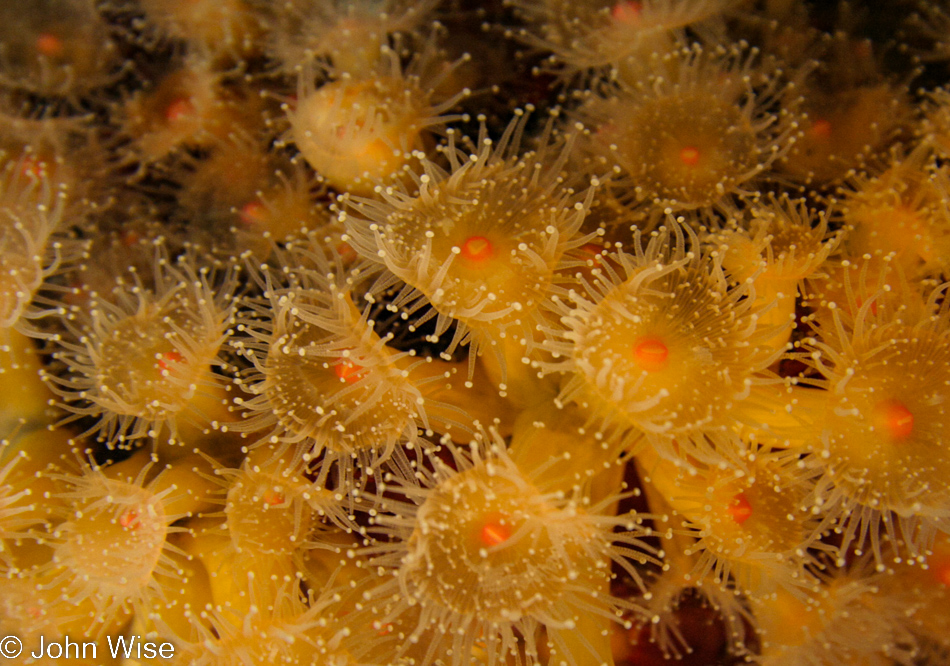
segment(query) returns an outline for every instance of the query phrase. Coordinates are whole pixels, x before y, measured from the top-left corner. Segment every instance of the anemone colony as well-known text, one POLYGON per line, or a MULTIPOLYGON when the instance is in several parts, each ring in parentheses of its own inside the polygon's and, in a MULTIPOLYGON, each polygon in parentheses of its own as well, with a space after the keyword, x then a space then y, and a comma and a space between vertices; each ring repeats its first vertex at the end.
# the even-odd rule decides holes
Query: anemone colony
POLYGON ((515 0, 475 3, 428 0, 9 0, 0 4, 0 631, 25 643, 148 635, 175 645, 173 664, 355 666, 685 664, 950 664, 950 88, 950 7, 921 0, 888 3, 883 9, 790 0, 515 0))

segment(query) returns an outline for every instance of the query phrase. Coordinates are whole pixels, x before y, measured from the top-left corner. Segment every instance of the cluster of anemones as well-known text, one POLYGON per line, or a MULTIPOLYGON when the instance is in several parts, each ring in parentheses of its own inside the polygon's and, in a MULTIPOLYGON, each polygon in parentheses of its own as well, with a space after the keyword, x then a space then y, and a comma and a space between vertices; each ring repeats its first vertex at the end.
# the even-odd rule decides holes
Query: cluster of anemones
MULTIPOLYGON (((950 396, 949 205, 950 93, 940 88, 912 95, 895 53, 859 37, 858 23, 824 36, 811 4, 699 0, 515 0, 468 15, 465 3, 224 0, 40 0, 0 7, 0 374, 12 388, 0 396, 0 631, 29 641, 143 635, 172 643, 175 664, 383 666, 625 665, 675 657, 701 664, 938 664, 950 656, 950 396)), ((929 7, 930 28, 906 21, 915 49, 941 55, 934 31, 950 19, 929 7)))

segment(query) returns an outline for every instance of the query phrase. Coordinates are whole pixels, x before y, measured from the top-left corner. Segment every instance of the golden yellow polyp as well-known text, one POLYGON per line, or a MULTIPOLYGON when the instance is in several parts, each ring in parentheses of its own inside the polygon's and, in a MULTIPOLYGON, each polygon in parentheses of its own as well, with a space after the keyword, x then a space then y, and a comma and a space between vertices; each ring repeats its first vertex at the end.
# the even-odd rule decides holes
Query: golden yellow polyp
POLYGON ((344 80, 327 84, 300 98, 291 116, 294 140, 304 157, 329 183, 342 190, 363 194, 371 193, 377 180, 388 178, 408 163, 412 151, 420 148, 420 132, 426 123, 425 107, 419 107, 421 91, 415 90, 405 81, 382 78, 357 81, 344 80))
POLYGON ((116 326, 109 339, 103 341, 99 349, 97 384, 102 394, 113 396, 116 412, 130 415, 149 414, 161 418, 181 410, 194 394, 194 389, 202 374, 210 370, 210 361, 205 365, 190 363, 176 349, 174 320, 163 321, 160 310, 153 309, 138 314, 116 326))

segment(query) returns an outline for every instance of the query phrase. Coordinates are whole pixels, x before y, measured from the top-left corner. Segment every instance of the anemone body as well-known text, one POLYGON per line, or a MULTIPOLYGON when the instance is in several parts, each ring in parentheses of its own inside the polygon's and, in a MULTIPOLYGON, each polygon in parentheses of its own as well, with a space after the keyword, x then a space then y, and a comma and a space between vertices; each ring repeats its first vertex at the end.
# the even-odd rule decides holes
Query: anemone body
POLYGON ((712 206, 731 196, 747 193, 796 139, 799 123, 794 85, 781 83, 776 66, 757 64, 758 52, 740 46, 719 50, 706 50, 696 47, 651 58, 651 74, 636 83, 606 86, 602 95, 591 95, 577 112, 578 119, 592 130, 581 145, 594 166, 612 170, 611 184, 622 202, 637 206, 652 204, 662 210, 687 210, 712 206), (773 106, 780 107, 776 114, 766 111, 773 106))
POLYGON ((780 586, 801 595, 801 589, 814 586, 816 582, 806 571, 806 565, 816 564, 812 552, 832 550, 818 542, 818 519, 800 508, 811 489, 809 474, 798 469, 798 455, 758 451, 751 454, 747 469, 740 473, 712 468, 686 478, 679 478, 669 503, 683 516, 685 525, 697 541, 686 549, 687 554, 698 553, 696 564, 688 576, 700 585, 711 576, 713 583, 720 585, 734 585, 736 589, 753 598, 764 598, 780 586))
POLYGON ((822 375, 816 382, 829 393, 825 409, 816 420, 816 433, 804 446, 812 455, 805 461, 821 473, 812 501, 827 514, 826 523, 839 523, 844 535, 844 549, 853 541, 863 548, 868 536, 878 564, 882 563, 882 523, 896 552, 916 554, 927 547, 934 534, 935 521, 947 520, 950 494, 945 409, 947 388, 950 384, 950 326, 943 290, 932 292, 927 314, 917 319, 883 306, 875 313, 874 303, 883 295, 863 293, 863 307, 851 309, 858 314, 849 325, 843 314, 836 314, 837 336, 829 334, 823 342, 809 340, 810 364, 822 375))
POLYGON ((244 319, 242 329, 250 335, 236 339, 235 344, 254 364, 254 370, 240 381, 254 397, 241 401, 247 417, 238 427, 251 432, 271 430, 266 439, 294 448, 306 461, 325 453, 325 466, 339 463, 345 478, 351 479, 355 459, 370 469, 392 457, 400 443, 417 442, 419 430, 427 428, 424 394, 412 371, 426 361, 388 347, 389 335, 382 338, 374 331, 368 304, 360 311, 356 300, 367 282, 358 267, 349 272, 338 259, 335 265, 328 261, 320 248, 304 252, 313 269, 302 269, 284 288, 274 279, 267 301, 260 304, 263 316, 244 319))
POLYGON ((397 300, 412 312, 428 304, 433 309, 421 318, 420 323, 437 314, 436 336, 445 331, 453 321, 459 322, 448 352, 471 340, 477 350, 508 334, 527 342, 534 338, 530 326, 540 320, 538 312, 556 280, 559 266, 566 253, 590 239, 577 233, 594 194, 590 188, 584 197, 565 187, 565 175, 562 171, 567 153, 542 144, 540 151, 517 155, 518 146, 525 121, 523 117, 512 122, 496 146, 482 129, 476 151, 470 157, 450 143, 446 153, 451 169, 448 173, 426 159, 417 194, 393 187, 381 192, 383 200, 358 199, 353 206, 364 219, 345 217, 351 244, 362 255, 380 262, 408 286, 397 300))
POLYGON ((24 500, 32 494, 28 488, 17 488, 7 481, 18 461, 18 457, 13 457, 0 468, 0 564, 5 564, 9 556, 6 541, 19 536, 19 529, 29 525, 31 521, 22 515, 32 508, 26 505, 24 500))
POLYGON ((254 55, 260 51, 262 26, 260 19, 245 0, 229 0, 222 2, 205 0, 183 3, 173 0, 145 0, 141 4, 146 13, 164 37, 183 40, 193 45, 197 51, 210 58, 227 62, 254 55))
POLYGON ((899 132, 909 113, 905 93, 895 86, 883 83, 878 85, 867 85, 829 95, 813 89, 807 92, 804 109, 808 116, 801 137, 778 166, 779 170, 808 184, 833 182, 846 176, 850 169, 864 169, 869 156, 881 151, 899 132))
POLYGON ((160 477, 145 483, 151 465, 146 465, 131 479, 112 472, 109 476, 99 468, 85 464, 81 474, 56 477, 65 489, 59 496, 69 504, 62 514, 63 520, 52 529, 48 540, 53 549, 51 562, 37 571, 52 580, 49 584, 58 587, 62 596, 75 604, 89 599, 106 627, 126 617, 129 611, 139 609, 161 598, 161 581, 175 578, 176 571, 169 554, 168 535, 178 529, 170 526, 181 516, 167 512, 169 498, 174 494, 174 487, 159 489, 160 477))
POLYGON ((0 80, 11 86, 28 90, 43 95, 61 95, 74 98, 112 81, 121 70, 118 49, 109 27, 92 0, 38 0, 27 5, 5 4, 0 12, 0 22, 4 26, 0 36, 0 80))
POLYGON ((682 229, 673 223, 672 231, 663 227, 644 249, 637 241, 637 255, 621 253, 609 257, 618 267, 605 266, 583 290, 571 292, 570 301, 558 302, 562 327, 546 327, 545 348, 556 356, 553 362, 540 364, 542 371, 567 373, 559 400, 578 402, 598 420, 601 431, 620 432, 634 428, 644 431, 663 456, 695 456, 702 460, 720 462, 736 455, 731 428, 742 419, 739 410, 754 384, 770 382, 766 369, 779 355, 763 343, 778 333, 774 327, 758 327, 761 307, 751 305, 745 286, 730 287, 716 259, 687 251, 682 229))
POLYGON ((950 187, 950 172, 944 167, 935 168, 926 149, 918 149, 902 160, 894 160, 888 169, 874 178, 854 177, 849 189, 841 198, 844 220, 848 230, 848 248, 853 256, 883 256, 893 253, 896 261, 908 277, 922 277, 944 269, 950 252, 950 214, 945 203, 950 187))
POLYGON ((338 190, 363 195, 371 194, 379 181, 393 181, 428 146, 428 128, 442 124, 455 117, 445 113, 470 93, 465 89, 441 102, 434 101, 435 89, 453 68, 434 74, 428 57, 420 57, 403 66, 396 51, 384 43, 377 51, 372 69, 359 75, 339 74, 337 78, 315 87, 316 72, 313 67, 304 67, 300 75, 296 101, 286 106, 291 126, 289 137, 309 164, 332 186, 338 190))
MULTIPOLYGON (((380 613, 379 625, 404 617, 416 605, 419 609, 416 625, 409 633, 410 644, 435 627, 451 638, 452 665, 471 664, 473 655, 482 651, 486 664, 499 664, 518 652, 516 635, 523 636, 527 664, 538 664, 538 630, 546 628, 547 646, 560 662, 575 665, 600 656, 577 646, 586 644, 588 650, 601 641, 595 637, 575 642, 571 632, 579 632, 587 614, 617 621, 620 607, 635 613, 640 608, 611 596, 605 589, 611 577, 609 568, 612 561, 640 580, 628 559, 652 562, 655 552, 639 539, 649 531, 639 525, 643 518, 634 514, 612 517, 599 515, 598 508, 613 502, 615 498, 594 507, 580 505, 560 492, 545 493, 524 475, 497 444, 490 449, 473 444, 472 457, 453 450, 457 471, 441 464, 417 487, 400 489, 411 501, 381 501, 393 515, 379 514, 376 531, 391 538, 370 548, 371 562, 393 575, 369 593, 380 613)), ((435 656, 431 648, 420 663, 431 664, 435 656)))
POLYGON ((44 281, 60 269, 60 263, 75 253, 68 246, 76 244, 64 239, 61 243, 55 236, 61 225, 66 199, 65 190, 56 187, 43 168, 35 172, 28 155, 7 161, 0 174, 0 329, 15 328, 30 335, 32 329, 26 322, 41 315, 44 310, 31 305, 44 281))
POLYGON ((822 270, 830 256, 837 250, 845 234, 841 232, 829 232, 827 216, 810 208, 806 202, 783 197, 763 200, 750 207, 747 219, 708 238, 707 242, 716 244, 723 253, 723 267, 735 282, 750 280, 757 303, 763 307, 772 306, 763 316, 761 326, 774 325, 781 331, 773 343, 776 349, 784 348, 792 331, 786 326, 796 319, 796 300, 803 289, 805 280, 823 275, 822 270))
POLYGON ((227 488, 225 504, 226 528, 235 551, 249 562, 262 555, 269 557, 300 556, 307 549, 316 547, 321 532, 328 532, 321 520, 325 518, 345 530, 352 529, 345 512, 340 507, 340 496, 309 480, 305 475, 309 466, 294 457, 279 454, 273 445, 254 449, 245 460, 240 470, 218 470, 218 474, 225 480, 227 488))
POLYGON ((274 242, 284 242, 327 227, 332 222, 325 205, 316 200, 326 190, 303 164, 275 158, 268 153, 268 147, 258 140, 235 132, 225 140, 212 142, 208 147, 211 154, 200 160, 183 159, 185 171, 182 177, 187 183, 178 197, 184 218, 202 221, 196 234, 207 236, 207 243, 221 257, 231 257, 250 251, 260 258, 267 258, 274 242))
POLYGON ((884 577, 868 574, 862 562, 849 571, 839 571, 835 576, 825 576, 825 586, 807 599, 797 598, 787 591, 781 591, 768 603, 753 604, 762 650, 753 660, 765 666, 788 666, 797 665, 820 666, 842 662, 867 664, 888 663, 912 664, 913 660, 912 639, 902 618, 897 596, 885 592, 879 587, 884 577))
POLYGON ((94 432, 112 444, 159 435, 166 426, 175 435, 178 418, 211 421, 198 405, 202 398, 211 397, 223 386, 211 369, 223 364, 218 354, 228 334, 232 313, 233 275, 226 277, 220 287, 213 287, 207 269, 196 270, 187 259, 172 263, 159 251, 154 275, 155 291, 145 290, 133 270, 130 281, 120 281, 109 298, 94 296, 87 318, 73 327, 70 338, 60 340, 57 356, 68 368, 66 376, 47 374, 50 386, 62 398, 64 407, 76 416, 98 416, 94 432))
POLYGON ((643 2, 586 0, 571 2, 560 0, 544 0, 540 2, 517 0, 513 3, 529 20, 533 27, 520 35, 526 41, 552 51, 555 64, 568 75, 608 69, 623 80, 632 82, 645 72, 643 64, 653 54, 675 51, 687 27, 701 34, 715 34, 721 30, 720 18, 734 3, 729 0, 648 0, 643 2))
POLYGON ((236 88, 226 88, 222 83, 222 77, 204 60, 193 57, 161 78, 152 89, 138 92, 126 101, 122 109, 124 135, 132 141, 127 160, 148 164, 156 162, 179 150, 206 147, 220 141, 226 141, 232 133, 240 133, 261 110, 259 98, 243 96, 236 88))
POLYGON ((255 601, 248 613, 241 613, 222 604, 205 612, 209 626, 196 625, 198 632, 195 640, 181 644, 171 663, 177 666, 246 666, 262 663, 269 663, 290 666, 372 666, 361 658, 369 648, 376 647, 382 641, 352 634, 340 616, 345 610, 341 603, 341 591, 335 590, 311 599, 303 599, 299 592, 286 585, 272 598, 262 598, 253 580, 249 579, 244 592, 255 601))
POLYGON ((371 3, 315 0, 290 0, 272 18, 270 51, 284 69, 296 72, 299 68, 316 59, 331 63, 336 72, 359 76, 373 71, 378 61, 380 47, 387 42, 387 38, 398 33, 412 33, 427 21, 436 4, 433 0, 410 2, 406 0, 385 0, 371 3))

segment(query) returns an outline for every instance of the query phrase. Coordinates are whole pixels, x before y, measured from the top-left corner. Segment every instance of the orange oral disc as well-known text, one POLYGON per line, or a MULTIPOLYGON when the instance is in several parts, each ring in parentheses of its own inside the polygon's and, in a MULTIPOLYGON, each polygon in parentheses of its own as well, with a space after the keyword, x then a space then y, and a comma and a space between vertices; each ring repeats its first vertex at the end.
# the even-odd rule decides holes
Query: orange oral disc
POLYGON ((271 490, 264 493, 263 498, 264 503, 270 506, 279 506, 285 502, 285 498, 283 494, 277 491, 271 490))
POLYGON ((180 98, 175 100, 166 108, 165 117, 168 122, 176 122, 194 115, 195 111, 194 106, 188 98, 180 98))
POLYGON ((693 166, 697 165, 700 159, 700 154, 699 150, 693 147, 683 147, 680 152, 680 159, 683 164, 687 166, 693 166))
POLYGON ((944 558, 931 563, 930 567, 934 577, 938 583, 949 588, 950 588, 950 558, 944 558))
POLYGON ((340 380, 350 384, 357 382, 361 376, 361 367, 348 361, 341 361, 334 366, 334 373, 340 380))
POLYGON ((624 0, 614 5, 611 10, 611 15, 614 20, 623 23, 632 23, 639 20, 642 12, 642 2, 631 0, 624 0))
POLYGON ((656 338, 647 338, 641 340, 634 344, 633 349, 633 355, 635 360, 641 369, 648 372, 655 372, 665 368, 668 360, 669 351, 666 345, 660 340, 656 338))
POLYGON ((159 368, 164 371, 169 371, 173 364, 182 363, 184 360, 181 354, 176 351, 171 351, 161 355, 157 362, 159 368))
POLYGON ((914 423, 914 417, 910 410, 899 400, 889 399, 878 403, 872 410, 872 418, 876 427, 884 431, 892 441, 902 441, 913 435, 914 423))
POLYGON ((127 529, 135 529, 138 525, 138 516, 137 512, 131 510, 124 513, 119 519, 120 526, 127 529))
POLYGON ((744 493, 739 493, 733 498, 733 502, 727 509, 730 516, 737 524, 741 525, 751 517, 752 513, 752 507, 744 493))
POLYGON ((480 534, 481 542, 486 546, 491 547, 496 546, 505 542, 509 539, 511 535, 510 530, 507 526, 496 520, 485 523, 482 528, 480 534))
POLYGON ((60 56, 64 50, 64 45, 61 39, 49 33, 43 33, 36 38, 36 45, 37 51, 41 54, 50 57, 60 56))
POLYGON ((336 250, 339 256, 346 262, 354 261, 357 257, 357 253, 349 243, 345 242, 341 242, 336 246, 336 250))
POLYGON ((253 226, 263 221, 266 211, 265 207, 260 202, 251 202, 246 204, 240 209, 239 216, 243 223, 248 226, 253 226))
POLYGON ((26 177, 33 179, 37 179, 41 178, 46 174, 47 168, 46 162, 40 159, 30 156, 24 158, 21 163, 21 174, 26 177))
POLYGON ((813 137, 820 139, 826 140, 831 138, 832 130, 831 124, 828 120, 822 119, 816 119, 812 124, 808 133, 813 137))
POLYGON ((479 236, 472 236, 465 240, 461 247, 461 253, 462 257, 471 262, 480 263, 491 259, 494 254, 494 249, 492 243, 487 238, 479 236))

